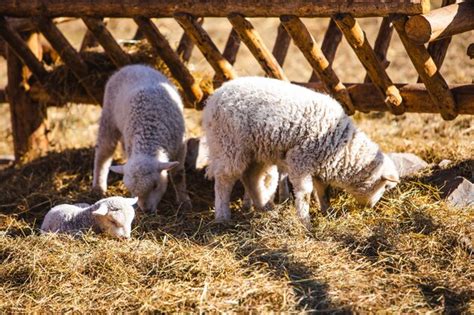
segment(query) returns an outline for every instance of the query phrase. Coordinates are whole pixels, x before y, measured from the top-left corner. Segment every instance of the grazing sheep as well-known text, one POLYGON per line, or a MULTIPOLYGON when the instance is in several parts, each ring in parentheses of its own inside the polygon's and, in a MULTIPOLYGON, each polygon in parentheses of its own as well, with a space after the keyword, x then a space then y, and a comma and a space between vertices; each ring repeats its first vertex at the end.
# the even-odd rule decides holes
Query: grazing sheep
POLYGON ((46 215, 42 224, 41 229, 42 233, 51 232, 58 232, 76 234, 91 229, 97 233, 105 233, 118 238, 130 238, 131 226, 135 215, 135 211, 133 205, 137 203, 137 198, 110 197, 101 200, 90 206, 82 203, 73 205, 67 204, 58 205, 52 208, 46 215))
POLYGON ((184 135, 185 131, 183 113, 183 105, 177 90, 167 78, 159 72, 149 67, 141 65, 131 65, 123 68, 113 75, 106 84, 103 107, 95 155, 93 187, 100 192, 105 192, 107 188, 107 179, 109 168, 113 171, 124 175, 124 181, 125 185, 133 195, 138 196, 138 203, 141 209, 148 212, 155 211, 167 187, 169 170, 175 190, 177 202, 187 209, 191 208, 191 202, 186 189, 184 166, 186 151, 184 135), (128 159, 125 165, 110 166, 115 149, 119 140, 121 140, 128 159))
POLYGON ((326 191, 328 185, 342 188, 353 194, 358 201, 373 207, 387 189, 394 187, 399 180, 398 173, 392 161, 361 131, 355 127, 338 102, 329 96, 295 85, 274 79, 255 77, 246 77, 227 82, 208 99, 203 116, 203 124, 209 149, 209 166, 207 172, 208 176, 215 179, 215 193, 216 221, 225 221, 230 219, 229 199, 232 188, 236 180, 240 179, 255 205, 260 208, 270 202, 277 186, 277 178, 269 175, 276 164, 279 171, 288 175, 294 189, 297 213, 304 224, 310 227, 309 204, 312 189, 316 188, 321 209, 324 213, 330 207, 326 191))

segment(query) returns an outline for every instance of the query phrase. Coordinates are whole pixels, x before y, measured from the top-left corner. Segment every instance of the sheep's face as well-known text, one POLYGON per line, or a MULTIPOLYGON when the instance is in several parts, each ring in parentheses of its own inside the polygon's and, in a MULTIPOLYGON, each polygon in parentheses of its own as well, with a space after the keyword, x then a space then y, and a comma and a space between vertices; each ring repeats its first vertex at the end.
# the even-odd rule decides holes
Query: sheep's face
POLYGON ((102 232, 117 238, 130 238, 132 223, 135 215, 135 211, 133 205, 137 203, 137 198, 132 198, 112 197, 98 202, 98 208, 92 211, 96 224, 102 232))
POLYGON ((380 167, 375 170, 373 175, 368 178, 366 182, 353 188, 351 192, 359 203, 367 206, 372 207, 380 200, 386 190, 394 188, 399 182, 399 174, 392 160, 384 154, 383 157, 383 161, 380 167))
POLYGON ((139 161, 126 163, 123 167, 124 183, 127 188, 133 195, 138 197, 138 204, 141 209, 146 212, 155 212, 158 205, 167 188, 168 182, 168 171, 170 170, 179 164, 178 162, 162 162, 155 160, 143 160, 139 161))

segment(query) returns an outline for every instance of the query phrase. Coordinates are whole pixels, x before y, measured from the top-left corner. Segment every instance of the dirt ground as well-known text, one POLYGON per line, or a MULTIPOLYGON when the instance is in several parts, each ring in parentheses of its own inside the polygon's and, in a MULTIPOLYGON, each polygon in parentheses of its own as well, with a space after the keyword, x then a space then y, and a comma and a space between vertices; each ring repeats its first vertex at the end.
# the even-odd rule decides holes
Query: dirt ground
MULTIPOLYGON (((429 183, 428 178, 446 170, 433 167, 417 176, 405 180, 373 209, 362 208, 346 193, 334 194, 331 201, 336 210, 330 217, 319 214, 316 204, 312 205, 313 229, 309 234, 298 223, 292 203, 288 202, 269 212, 241 211, 241 187, 235 188, 232 225, 222 226, 213 224, 213 185, 199 171, 187 174, 190 193, 194 206, 193 211, 184 212, 174 206, 172 194, 167 193, 156 215, 137 214, 131 241, 119 241, 91 234, 80 237, 38 235, 38 228, 47 210, 60 203, 93 202, 98 198, 90 192, 93 153, 100 107, 71 104, 63 108, 48 108, 51 153, 26 165, 0 171, 0 310, 9 312, 54 311, 193 311, 294 311, 311 310, 341 313, 382 311, 402 313, 429 312, 474 313, 474 271, 472 260, 474 233, 474 209, 460 209, 449 206, 440 196, 439 188, 429 183)), ((398 116, 378 113, 358 114, 354 115, 354 122, 387 152, 412 152, 434 165, 444 159, 452 160, 448 170, 474 181, 474 120, 472 116, 460 116, 452 121, 443 121, 438 114, 409 114, 398 116)), ((453 38, 441 72, 449 83, 471 83, 474 78, 474 63, 466 55, 467 46, 474 41, 474 31, 453 38)), ((391 62, 387 72, 394 82, 415 83, 418 76, 395 33, 387 57, 391 62)), ((366 73, 344 39, 336 54, 334 69, 344 82, 362 82, 366 73)), ((292 44, 283 68, 291 80, 301 82, 309 80, 311 71, 302 54, 292 44)), ((13 153, 8 106, 0 104, 0 155, 13 153)), ((231 28, 229 23, 221 19, 206 19, 204 26, 221 50, 231 28)), ((235 67, 239 75, 262 75, 260 68, 247 49, 242 45, 235 67)), ((269 48, 273 46, 278 24, 277 19, 251 19, 269 48)), ((113 19, 108 26, 117 38, 131 38, 136 30, 132 21, 113 19)), ((155 22, 175 47, 182 33, 175 21, 163 19, 155 22)), ((80 21, 60 26, 75 47, 79 47, 85 30, 80 21)), ((200 111, 185 110, 188 137, 200 136, 200 111)), ((212 70, 196 48, 189 64, 193 71, 213 75, 212 70)), ((317 40, 321 43, 328 19, 303 19, 317 40)), ((380 19, 359 19, 371 43, 375 40, 380 19)), ((111 176, 109 195, 128 195, 119 176, 111 176)), ((6 83, 5 61, 0 60, 0 87, 6 83)))

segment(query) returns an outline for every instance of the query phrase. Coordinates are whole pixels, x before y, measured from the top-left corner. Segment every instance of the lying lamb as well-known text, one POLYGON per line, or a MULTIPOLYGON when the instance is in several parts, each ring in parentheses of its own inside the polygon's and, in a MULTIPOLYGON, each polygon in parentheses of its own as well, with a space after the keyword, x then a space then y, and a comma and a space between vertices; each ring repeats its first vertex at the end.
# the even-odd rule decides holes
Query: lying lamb
POLYGON ((203 114, 203 126, 207 139, 210 163, 207 171, 208 176, 215 179, 215 193, 216 221, 225 221, 230 219, 229 199, 232 188, 236 180, 241 179, 247 192, 256 206, 260 208, 270 202, 277 186, 277 179, 269 179, 270 169, 277 165, 279 171, 288 175, 294 189, 297 212, 302 222, 308 227, 310 226, 309 203, 313 185, 316 190, 321 209, 324 213, 329 207, 329 200, 326 192, 328 185, 342 188, 353 194, 358 201, 371 207, 375 205, 386 189, 394 187, 399 181, 398 173, 393 163, 363 132, 356 128, 337 101, 330 97, 293 84, 273 79, 256 77, 244 77, 226 83, 209 98, 203 114))
POLYGON ((187 208, 191 208, 191 202, 186 189, 184 162, 186 151, 184 139, 184 131, 183 104, 176 89, 168 79, 159 72, 149 67, 141 65, 131 65, 123 68, 113 75, 108 81, 105 89, 104 102, 95 154, 93 187, 102 193, 106 191, 109 168, 113 171, 124 175, 124 181, 125 185, 133 195, 138 196, 138 203, 141 209, 148 212, 155 211, 167 187, 169 170, 175 187, 177 202, 187 208), (125 165, 114 166, 110 167, 113 154, 119 140, 121 140, 128 159, 125 165))
POLYGON ((137 202, 137 198, 110 197, 101 200, 90 206, 81 203, 76 205, 62 204, 54 207, 46 214, 40 230, 44 233, 49 232, 59 232, 75 234, 91 229, 97 233, 105 233, 111 236, 119 238, 130 238, 131 227, 135 214, 133 206, 137 202))

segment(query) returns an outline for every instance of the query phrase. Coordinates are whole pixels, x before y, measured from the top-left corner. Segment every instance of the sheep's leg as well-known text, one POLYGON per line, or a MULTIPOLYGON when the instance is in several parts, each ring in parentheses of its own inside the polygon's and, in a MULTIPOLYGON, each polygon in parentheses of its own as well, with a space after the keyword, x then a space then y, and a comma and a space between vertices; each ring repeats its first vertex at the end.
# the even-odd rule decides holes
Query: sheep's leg
POLYGON ((186 176, 184 166, 184 161, 186 154, 186 147, 183 145, 179 152, 179 156, 178 160, 180 164, 176 168, 171 171, 172 182, 174 186, 176 194, 176 200, 179 205, 185 210, 192 210, 192 205, 191 200, 188 194, 186 186, 186 176))
POLYGON ((315 178, 313 178, 313 184, 315 189, 313 193, 317 199, 318 201, 320 206, 320 210, 324 215, 327 214, 328 210, 330 206, 328 190, 328 185, 325 184, 319 180, 315 178))
POLYGON ((288 182, 288 174, 284 173, 280 173, 279 175, 278 192, 278 201, 279 203, 283 203, 284 202, 290 198, 290 194, 288 182))
POLYGON ((271 209, 273 206, 273 196, 277 186, 278 178, 276 168, 275 166, 269 166, 259 163, 252 163, 244 172, 241 179, 246 191, 247 198, 244 197, 244 202, 249 196, 257 208, 264 209, 271 209))
POLYGON ((98 139, 95 151, 93 182, 93 188, 100 193, 104 193, 107 189, 107 179, 112 160, 113 155, 120 138, 120 132, 113 126, 109 124, 107 119, 101 119, 98 135, 98 139))
POLYGON ((230 204, 230 200, 232 189, 237 179, 232 177, 219 175, 221 176, 215 176, 215 221, 220 223, 228 221, 231 219, 231 213, 229 205, 230 204))
POLYGON ((309 229, 311 228, 311 221, 309 211, 311 195, 313 188, 312 175, 294 175, 290 174, 290 180, 293 186, 295 197, 295 201, 297 213, 302 223, 309 229))

